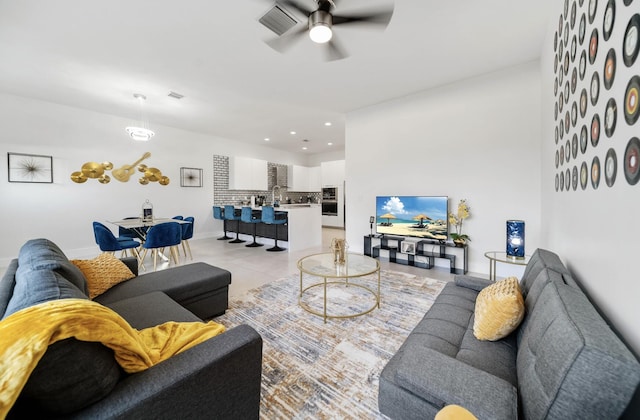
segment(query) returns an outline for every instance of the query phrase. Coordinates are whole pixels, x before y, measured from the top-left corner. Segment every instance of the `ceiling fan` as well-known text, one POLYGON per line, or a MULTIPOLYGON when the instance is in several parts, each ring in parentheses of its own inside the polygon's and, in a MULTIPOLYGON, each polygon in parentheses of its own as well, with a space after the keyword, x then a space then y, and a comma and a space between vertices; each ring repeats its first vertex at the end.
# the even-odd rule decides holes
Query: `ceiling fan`
POLYGON ((387 26, 393 14, 393 8, 360 13, 342 14, 334 13, 338 0, 314 0, 317 8, 311 9, 292 0, 277 0, 276 7, 295 10, 307 17, 308 25, 302 25, 296 30, 286 31, 277 38, 267 41, 268 45, 280 52, 284 52, 307 33, 312 41, 325 46, 328 61, 338 60, 347 57, 347 53, 339 44, 332 30, 335 25, 358 24, 374 25, 383 28, 387 26))

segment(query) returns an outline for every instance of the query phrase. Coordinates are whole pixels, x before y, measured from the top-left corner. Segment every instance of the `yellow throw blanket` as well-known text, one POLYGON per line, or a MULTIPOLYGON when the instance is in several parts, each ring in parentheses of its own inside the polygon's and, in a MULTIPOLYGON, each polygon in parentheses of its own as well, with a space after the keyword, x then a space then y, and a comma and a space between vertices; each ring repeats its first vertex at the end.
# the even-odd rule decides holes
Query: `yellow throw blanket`
POLYGON ((61 299, 40 304, 18 311, 0 322, 0 418, 5 418, 37 364, 47 350, 48 345, 70 337, 84 341, 99 342, 115 351, 116 360, 126 372, 131 373, 142 371, 152 366, 225 331, 225 327, 212 321, 207 323, 195 322, 168 322, 158 326, 141 330, 134 329, 120 316, 110 309, 95 302, 81 299, 61 299))

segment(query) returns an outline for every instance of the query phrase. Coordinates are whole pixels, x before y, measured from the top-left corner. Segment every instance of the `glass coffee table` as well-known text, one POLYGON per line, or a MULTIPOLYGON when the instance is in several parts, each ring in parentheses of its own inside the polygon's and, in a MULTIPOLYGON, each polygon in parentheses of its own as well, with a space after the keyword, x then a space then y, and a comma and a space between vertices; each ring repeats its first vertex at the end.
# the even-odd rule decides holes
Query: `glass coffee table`
POLYGON ((361 254, 347 253, 344 264, 334 264, 334 253, 322 253, 307 256, 299 260, 297 264, 300 272, 300 287, 299 304, 306 311, 312 314, 323 317, 326 324, 327 318, 351 318, 367 314, 380 306, 380 265, 378 260, 361 254), (364 290, 373 296, 373 305, 361 311, 344 315, 327 314, 327 286, 344 286, 345 290, 350 287, 364 290), (323 303, 321 312, 310 307, 303 299, 304 294, 311 289, 323 287, 323 303), (377 291, 362 284, 356 284, 348 280, 366 276, 377 273, 377 291), (323 280, 303 288, 303 277, 305 273, 323 280))

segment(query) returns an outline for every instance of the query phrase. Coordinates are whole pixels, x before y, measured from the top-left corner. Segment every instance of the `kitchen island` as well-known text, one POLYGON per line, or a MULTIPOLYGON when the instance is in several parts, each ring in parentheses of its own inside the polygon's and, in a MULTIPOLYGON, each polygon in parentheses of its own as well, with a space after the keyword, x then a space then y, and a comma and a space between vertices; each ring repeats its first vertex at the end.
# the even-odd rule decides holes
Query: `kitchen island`
MULTIPOLYGON (((279 207, 276 207, 276 212, 286 212, 288 221, 285 225, 269 225, 261 223, 257 224, 256 229, 256 235, 259 242, 267 245, 265 239, 272 243, 276 236, 276 229, 278 236, 278 243, 280 247, 285 247, 290 251, 296 251, 314 247, 322 246, 322 225, 321 204, 310 203, 312 204, 283 204, 279 207)), ((237 223, 233 221, 225 221, 227 232, 236 233, 238 226, 240 235, 252 236, 254 225, 241 222, 237 223)), ((252 207, 253 211, 257 212, 261 211, 262 207, 252 207)), ((238 211, 243 206, 236 206, 235 207, 238 211)))

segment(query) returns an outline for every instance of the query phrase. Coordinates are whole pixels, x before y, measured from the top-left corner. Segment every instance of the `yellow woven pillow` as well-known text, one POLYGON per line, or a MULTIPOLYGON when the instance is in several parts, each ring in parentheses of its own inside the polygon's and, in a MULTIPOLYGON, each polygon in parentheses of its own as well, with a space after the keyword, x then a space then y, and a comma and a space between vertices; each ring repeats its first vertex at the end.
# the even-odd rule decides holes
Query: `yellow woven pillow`
POLYGON ((523 298, 520 289, 517 277, 508 277, 493 284, 483 289, 477 296, 475 308, 474 335, 478 340, 495 341, 505 337, 515 330, 523 319, 525 310, 523 298))
POLYGON ((72 260, 70 261, 81 270, 86 279, 89 292, 89 298, 92 299, 106 291, 117 284, 135 277, 135 276, 125 264, 113 255, 108 253, 104 253, 93 259, 89 260, 72 260))

